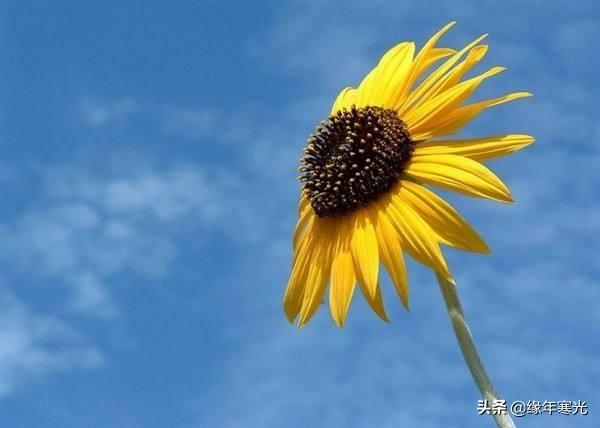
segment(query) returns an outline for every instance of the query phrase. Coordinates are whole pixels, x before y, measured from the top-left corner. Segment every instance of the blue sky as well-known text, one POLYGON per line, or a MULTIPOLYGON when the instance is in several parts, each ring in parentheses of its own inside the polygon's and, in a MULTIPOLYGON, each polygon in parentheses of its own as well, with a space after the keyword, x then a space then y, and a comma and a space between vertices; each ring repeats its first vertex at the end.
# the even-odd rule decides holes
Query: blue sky
POLYGON ((289 268, 298 189, 295 168, 306 136, 325 115, 340 88, 357 83, 387 48, 404 39, 421 43, 447 21, 459 21, 443 42, 456 48, 484 32, 491 33, 487 65, 506 65, 509 71, 485 84, 479 96, 499 95, 512 90, 532 90, 534 98, 502 106, 479 117, 463 135, 523 132, 537 136, 534 147, 490 165, 512 189, 517 204, 510 206, 445 194, 487 239, 493 254, 485 256, 446 251, 483 357, 500 392, 509 400, 588 400, 590 416, 527 416, 519 427, 599 426, 600 241, 600 168, 597 41, 600 35, 600 7, 593 1, 428 2, 356 1, 339 2, 269 2, 0 1, 0 349, 0 426, 5 427, 393 427, 493 426, 492 421, 476 415, 477 392, 458 351, 433 274, 411 262, 411 312, 404 312, 387 282, 384 293, 391 324, 383 324, 356 298, 344 330, 337 329, 323 308, 302 331, 287 325, 280 304, 289 268))

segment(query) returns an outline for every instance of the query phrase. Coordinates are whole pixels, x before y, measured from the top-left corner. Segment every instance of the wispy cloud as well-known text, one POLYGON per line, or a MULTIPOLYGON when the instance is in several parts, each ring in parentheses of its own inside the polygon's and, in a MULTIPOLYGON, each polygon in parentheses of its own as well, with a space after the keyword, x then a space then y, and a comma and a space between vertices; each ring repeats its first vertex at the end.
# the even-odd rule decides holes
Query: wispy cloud
POLYGON ((103 355, 85 340, 76 331, 57 319, 38 315, 10 292, 3 290, 0 294, 0 399, 5 397, 24 384, 35 380, 49 373, 78 369, 89 369, 96 368, 102 365, 104 361, 103 355))
POLYGON ((104 177, 77 170, 58 170, 45 174, 46 192, 23 213, 14 224, 4 226, 4 249, 0 254, 0 258, 13 273, 28 272, 47 278, 58 279, 61 284, 72 290, 68 308, 86 315, 112 318, 118 314, 118 308, 106 283, 113 276, 123 274, 132 274, 151 280, 168 276, 178 250, 174 241, 193 230, 199 242, 216 232, 235 240, 253 239, 252 217, 245 214, 239 197, 242 191, 234 176, 218 171, 205 172, 201 167, 181 166, 158 171, 141 168, 137 171, 115 172, 104 177))
POLYGON ((78 108, 78 112, 84 124, 93 127, 101 127, 113 122, 120 122, 124 120, 132 114, 138 111, 139 107, 138 103, 132 98, 125 98, 109 101, 104 100, 94 97, 88 97, 82 99, 79 103, 78 108))
MULTIPOLYGON (((98 174, 78 168, 62 168, 48 169, 38 178, 43 185, 37 197, 31 200, 14 222, 1 225, 3 244, 0 250, 0 264, 5 274, 4 283, 8 289, 18 290, 26 285, 31 291, 31 280, 54 287, 44 293, 58 296, 51 313, 99 319, 104 321, 119 320, 122 309, 116 299, 114 285, 122 277, 137 277, 136 285, 177 281, 177 260, 184 249, 181 243, 192 235, 195 249, 221 238, 239 244, 255 242, 263 229, 256 227, 257 221, 247 206, 252 197, 247 195, 240 179, 230 172, 188 163, 167 167, 140 166, 135 169, 116 167, 98 174)), ((20 372, 34 372, 41 376, 61 368, 66 370, 79 366, 96 367, 85 359, 76 363, 71 360, 80 357, 77 352, 38 350, 37 342, 46 340, 46 332, 37 333, 42 324, 9 294, 0 303, 6 318, 0 319, 0 344, 6 351, 0 351, 0 394, 9 394, 13 387, 21 382, 20 372), (19 364, 27 365, 31 359, 40 357, 39 365, 20 368, 19 364)), ((68 324, 49 318, 61 331, 70 332, 68 324)))

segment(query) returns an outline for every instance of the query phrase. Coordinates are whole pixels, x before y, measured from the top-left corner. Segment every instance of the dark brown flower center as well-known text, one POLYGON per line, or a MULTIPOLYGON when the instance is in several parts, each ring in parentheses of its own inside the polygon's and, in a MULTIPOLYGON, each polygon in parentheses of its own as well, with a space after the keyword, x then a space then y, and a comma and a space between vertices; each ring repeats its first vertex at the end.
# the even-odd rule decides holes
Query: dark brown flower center
POLYGON ((410 159, 415 146, 408 132, 406 125, 398 116, 396 110, 377 107, 370 107, 357 108, 353 107, 349 110, 339 111, 320 124, 316 129, 316 133, 308 138, 304 156, 301 160, 302 166, 298 169, 301 173, 300 179, 313 209, 318 216, 337 216, 349 213, 373 200, 391 188, 398 180, 410 159))

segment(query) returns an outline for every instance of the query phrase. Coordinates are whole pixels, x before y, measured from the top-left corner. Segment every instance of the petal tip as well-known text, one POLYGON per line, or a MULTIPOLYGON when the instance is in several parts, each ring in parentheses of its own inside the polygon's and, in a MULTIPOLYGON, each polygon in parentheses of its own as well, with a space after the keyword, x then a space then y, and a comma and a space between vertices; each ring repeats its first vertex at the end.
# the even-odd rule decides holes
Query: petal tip
POLYGON ((506 202, 504 203, 511 204, 515 202, 514 196, 513 198, 512 194, 509 193, 505 195, 503 199, 501 199, 501 202, 506 202))
POLYGON ((286 318, 289 323, 293 325, 295 321, 296 317, 297 316, 293 314, 287 306, 287 305, 284 304, 284 313, 286 318))
POLYGON ((515 137, 521 139, 521 147, 525 147, 535 142, 536 140, 534 136, 526 134, 515 134, 515 137))
POLYGON ((491 250, 489 246, 484 242, 483 241, 483 245, 481 247, 479 252, 482 254, 490 254, 491 252, 491 250))
POLYGON ((532 97, 535 95, 531 92, 527 91, 522 91, 514 93, 514 100, 519 99, 532 97))
POLYGON ((332 318, 334 322, 335 325, 340 329, 344 328, 345 320, 342 314, 333 314, 332 312, 332 318))

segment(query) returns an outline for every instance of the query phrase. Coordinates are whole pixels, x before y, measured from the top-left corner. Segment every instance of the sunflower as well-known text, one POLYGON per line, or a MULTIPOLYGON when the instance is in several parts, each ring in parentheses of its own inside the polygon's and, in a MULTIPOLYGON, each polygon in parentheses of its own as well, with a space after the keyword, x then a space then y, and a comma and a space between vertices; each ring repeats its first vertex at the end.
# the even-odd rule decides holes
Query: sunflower
POLYGON ((357 283, 370 306, 379 317, 387 321, 378 278, 380 261, 386 269, 404 307, 408 308, 409 294, 404 252, 429 267, 451 287, 455 283, 440 248, 441 244, 468 251, 488 253, 488 246, 455 209, 425 186, 429 185, 471 196, 509 203, 513 201, 507 186, 481 162, 511 153, 532 143, 535 139, 529 135, 510 134, 471 139, 443 139, 459 130, 485 109, 531 95, 527 92, 515 92, 496 98, 470 103, 465 103, 483 81, 503 71, 504 67, 494 67, 474 77, 463 78, 486 54, 488 46, 480 43, 487 35, 479 37, 459 51, 435 46, 439 39, 455 22, 451 22, 435 34, 416 55, 414 42, 402 42, 387 52, 356 88, 348 87, 341 91, 334 103, 329 116, 308 139, 300 167, 302 191, 299 203, 299 217, 293 239, 294 251, 293 264, 284 298, 284 310, 291 323, 297 318, 301 327, 315 314, 329 287, 329 305, 331 314, 338 327, 343 326, 357 283), (444 60, 434 71, 428 72, 439 60, 444 60))

